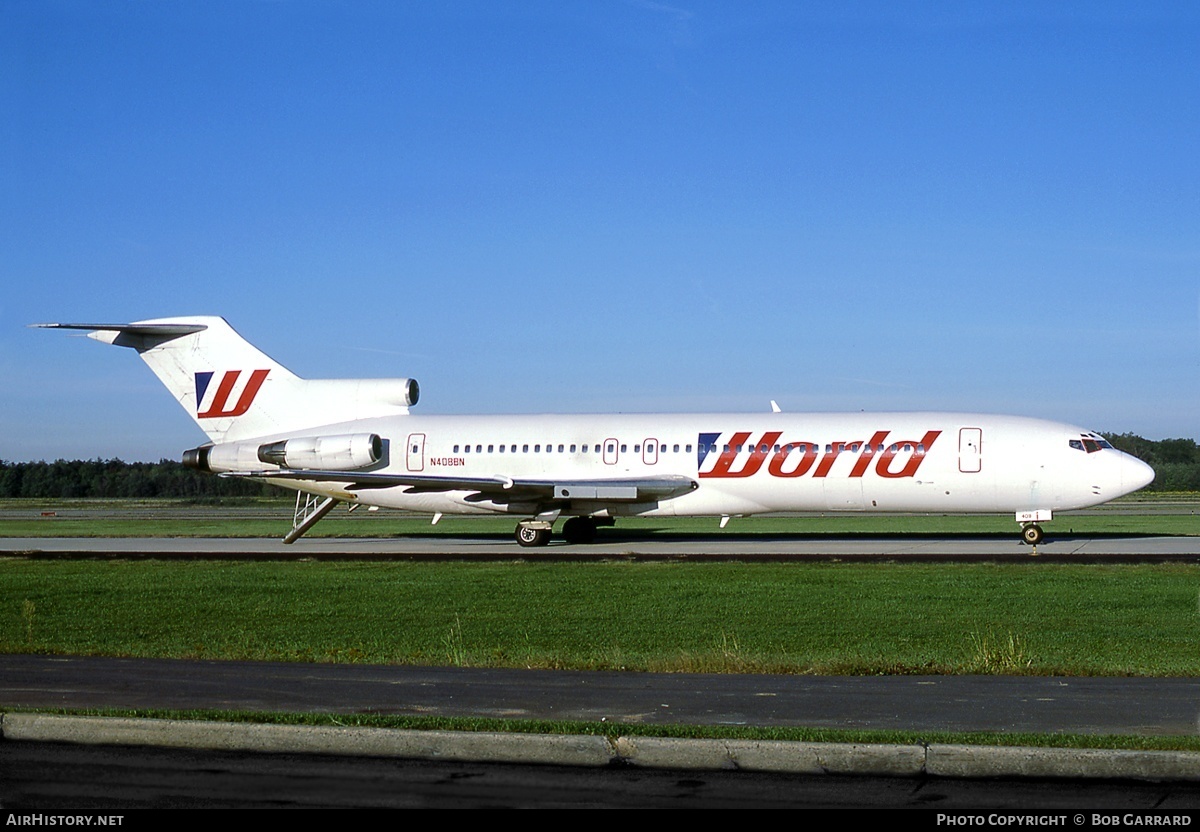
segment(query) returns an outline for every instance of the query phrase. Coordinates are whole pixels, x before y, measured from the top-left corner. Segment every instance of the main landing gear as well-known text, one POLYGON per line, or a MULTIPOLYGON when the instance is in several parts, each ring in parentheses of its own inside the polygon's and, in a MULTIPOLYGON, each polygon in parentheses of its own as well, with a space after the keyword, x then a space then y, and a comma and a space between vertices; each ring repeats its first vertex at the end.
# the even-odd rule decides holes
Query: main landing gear
POLYGON ((533 522, 533 523, 523 522, 516 527, 515 534, 515 539, 521 546, 528 547, 546 546, 550 540, 552 528, 549 524, 533 522))
MULTIPOLYGON (((598 526, 612 526, 616 522, 611 518, 580 517, 567 518, 561 530, 564 541, 571 544, 585 544, 594 541, 598 526)), ((515 539, 521 546, 528 547, 544 546, 549 543, 552 533, 552 522, 541 520, 526 520, 518 524, 515 531, 515 539)))

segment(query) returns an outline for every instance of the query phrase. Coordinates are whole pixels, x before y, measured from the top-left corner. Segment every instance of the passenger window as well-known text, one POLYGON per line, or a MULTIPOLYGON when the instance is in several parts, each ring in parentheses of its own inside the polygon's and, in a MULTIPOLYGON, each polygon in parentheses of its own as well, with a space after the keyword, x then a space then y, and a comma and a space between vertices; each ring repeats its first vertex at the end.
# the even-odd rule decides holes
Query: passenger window
POLYGON ((490 444, 486 447, 488 447, 488 453, 493 453, 494 451, 494 445, 490 444))
POLYGON ((677 444, 673 445, 673 452, 679 452, 679 446, 680 445, 677 444))
POLYGON ((456 444, 456 445, 453 446, 453 453, 457 454, 459 451, 460 446, 456 444))

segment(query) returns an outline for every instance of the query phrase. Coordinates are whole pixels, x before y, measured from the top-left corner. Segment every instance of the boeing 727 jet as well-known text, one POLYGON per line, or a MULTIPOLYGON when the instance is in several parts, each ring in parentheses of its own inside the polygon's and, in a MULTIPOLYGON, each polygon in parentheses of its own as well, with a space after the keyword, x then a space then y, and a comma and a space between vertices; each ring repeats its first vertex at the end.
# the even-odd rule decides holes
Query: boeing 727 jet
POLYGON ((519 519, 514 536, 523 547, 547 544, 555 521, 566 517, 561 534, 571 544, 592 540, 598 527, 628 516, 710 516, 723 518, 773 512, 860 512, 1013 513, 1026 543, 1037 544, 1054 512, 1094 506, 1145 487, 1155 475, 1147 464, 1112 447, 1100 434, 1066 424, 1014 416, 935 412, 702 414, 423 416, 409 413, 420 393, 413 379, 304 380, 249 344, 221 317, 182 317, 123 324, 42 324, 37 326, 88 331, 91 339, 135 349, 211 440, 182 454, 186 466, 224 476, 257 478, 298 492, 290 544, 340 502, 442 514, 509 514, 519 519))

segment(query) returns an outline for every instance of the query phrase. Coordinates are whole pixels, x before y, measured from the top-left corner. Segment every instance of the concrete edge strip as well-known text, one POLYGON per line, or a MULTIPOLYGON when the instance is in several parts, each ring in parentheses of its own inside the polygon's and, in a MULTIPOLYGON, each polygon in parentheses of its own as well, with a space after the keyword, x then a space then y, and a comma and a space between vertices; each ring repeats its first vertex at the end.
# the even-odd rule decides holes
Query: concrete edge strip
POLYGON ((601 736, 405 730, 377 728, 186 721, 14 713, 0 715, 0 736, 3 740, 150 746, 287 753, 305 753, 397 757, 434 760, 525 763, 600 767, 616 764, 653 768, 917 777, 923 775, 960 778, 987 777, 1096 778, 1172 781, 1200 781, 1200 752, 1189 752, 948 745, 905 745, 624 737, 613 740, 601 736))

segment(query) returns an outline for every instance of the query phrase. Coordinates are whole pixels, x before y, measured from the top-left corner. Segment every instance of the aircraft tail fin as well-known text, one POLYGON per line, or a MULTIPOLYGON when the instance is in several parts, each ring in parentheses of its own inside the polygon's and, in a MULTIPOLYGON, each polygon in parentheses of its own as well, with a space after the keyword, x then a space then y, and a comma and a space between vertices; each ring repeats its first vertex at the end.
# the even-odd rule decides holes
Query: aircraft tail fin
POLYGON ((416 382, 409 379, 303 380, 245 340, 220 316, 193 316, 141 321, 129 324, 41 324, 37 327, 86 330, 89 337, 103 342, 133 348, 214 443, 286 433, 302 428, 379 415, 406 414, 419 395, 416 382))

